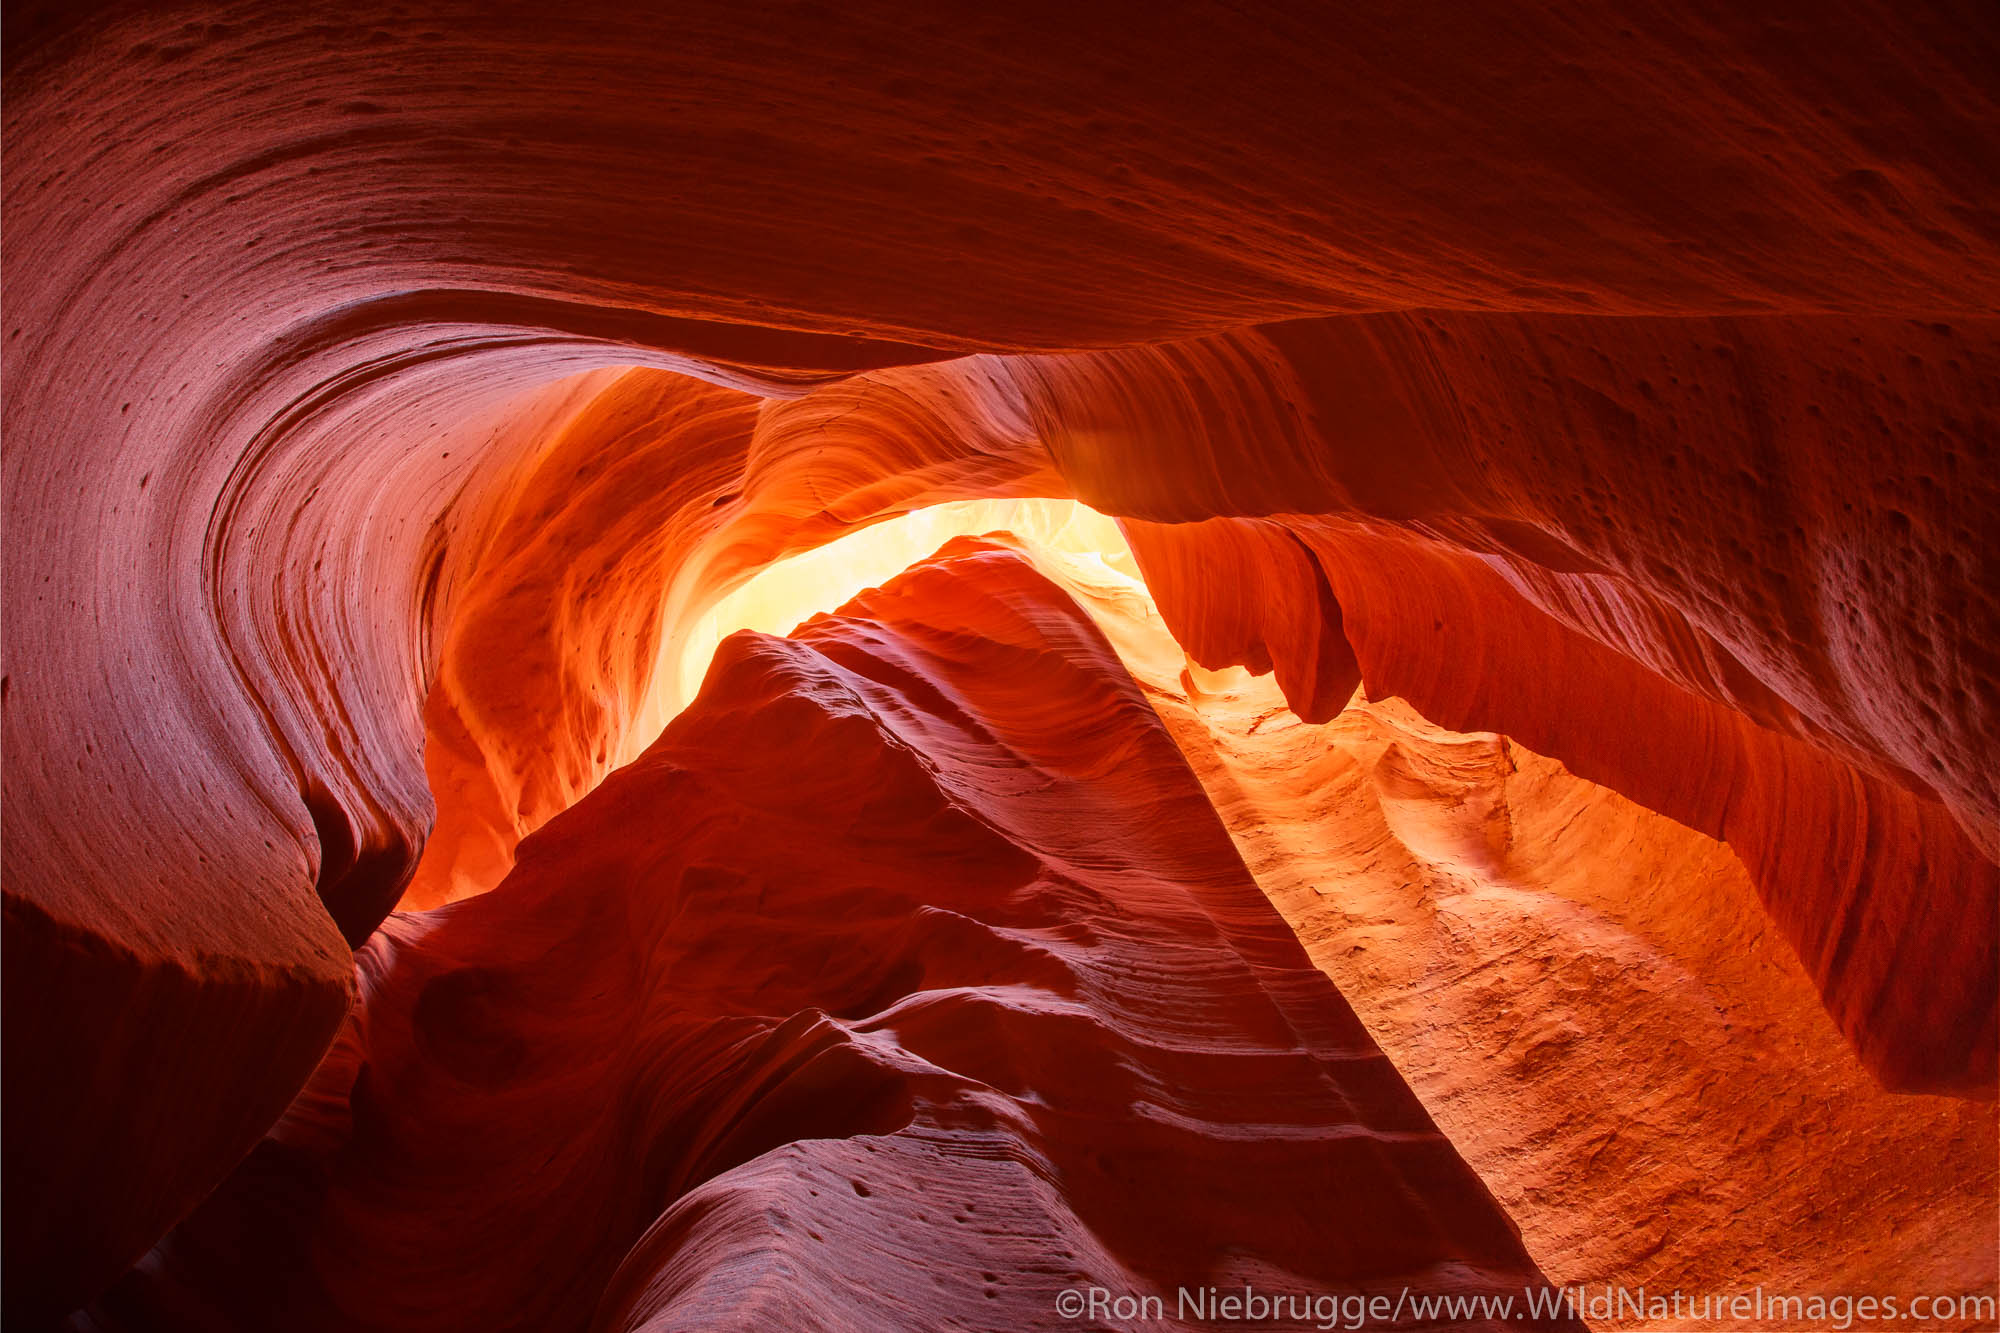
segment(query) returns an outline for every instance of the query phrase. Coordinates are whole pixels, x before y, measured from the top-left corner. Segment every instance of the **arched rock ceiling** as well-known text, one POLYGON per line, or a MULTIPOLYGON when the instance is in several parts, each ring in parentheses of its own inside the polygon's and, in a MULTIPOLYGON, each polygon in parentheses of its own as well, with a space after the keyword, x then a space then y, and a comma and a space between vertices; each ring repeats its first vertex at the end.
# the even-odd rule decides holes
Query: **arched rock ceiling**
POLYGON ((5 375, 6 1052, 41 1088, 7 1107, 10 1208, 8 1246, 68 1299, 96 1288, 208 1189, 304 1081, 351 997, 350 950, 398 897, 430 823, 422 706, 434 678, 482 717, 478 666, 445 646, 519 617, 521 696, 493 736, 549 742, 502 803, 585 784, 659 630, 662 575, 693 608, 772 555, 933 498, 1070 493, 1124 519, 1176 632, 1206 660, 1269 660, 1302 713, 1323 717, 1354 676, 1451 727, 1498 729, 1734 847, 1842 1030, 1892 1086, 1991 1090, 1995 1057, 1995 529, 1998 45, 1982 5, 1447 7, 1414 24, 1403 6, 1284 10, 1012 5, 981 14, 884 6, 402 7, 22 6, 8 15, 5 375), (494 571, 541 542, 596 580, 509 609, 494 571))

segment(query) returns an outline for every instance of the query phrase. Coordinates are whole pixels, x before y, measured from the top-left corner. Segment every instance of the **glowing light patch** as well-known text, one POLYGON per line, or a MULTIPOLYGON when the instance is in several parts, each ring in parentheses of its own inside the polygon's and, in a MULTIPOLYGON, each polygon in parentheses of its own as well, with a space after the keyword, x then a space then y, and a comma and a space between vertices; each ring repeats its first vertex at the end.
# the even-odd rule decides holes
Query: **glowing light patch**
POLYGON ((746 629, 783 636, 816 614, 833 611, 862 591, 882 584, 957 536, 1007 532, 1032 545, 1042 555, 1089 573, 1092 583, 1143 590, 1137 566, 1115 521, 1074 500, 1025 499, 960 502, 928 507, 856 531, 826 545, 768 565, 679 629, 662 645, 651 694, 641 705, 629 734, 632 757, 695 697, 717 647, 728 635, 746 629))

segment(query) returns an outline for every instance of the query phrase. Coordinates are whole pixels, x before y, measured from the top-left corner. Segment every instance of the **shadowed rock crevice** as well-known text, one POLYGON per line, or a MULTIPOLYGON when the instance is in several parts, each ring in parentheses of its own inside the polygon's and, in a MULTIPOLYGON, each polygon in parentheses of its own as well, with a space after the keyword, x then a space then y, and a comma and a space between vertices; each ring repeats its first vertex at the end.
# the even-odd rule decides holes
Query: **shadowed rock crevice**
POLYGON ((492 892, 432 913, 396 917, 361 955, 366 994, 327 1065, 273 1133, 288 1169, 243 1171, 89 1316, 90 1328, 174 1328, 230 1262, 265 1263, 260 1231, 307 1260, 280 1306, 243 1306, 234 1327, 760 1327, 755 1304, 717 1305, 713 1291, 750 1275, 791 1327, 1047 1325, 1061 1289, 1091 1284, 1169 1293, 1185 1280, 1504 1293, 1542 1281, 1514 1232, 1251 880, 1191 772, 1101 634, 1064 594, 1005 546, 963 542, 785 641, 744 635, 726 642, 699 697, 646 753, 527 840, 515 871, 492 892), (1067 768, 1038 767, 1007 737, 1061 737, 1067 768), (1366 1209, 1371 1226, 1334 1244, 1313 1219, 1366 1209), (758 1246, 732 1245, 745 1207, 764 1217, 758 1246), (277 1213, 305 1193, 317 1201, 306 1215, 277 1213))
MULTIPOLYGON (((211 0, 48 7, 9 8, 5 110, 4 793, 8 1321, 47 1322, 92 1299, 232 1173, 327 1054, 363 964, 420 910, 462 911, 514 871, 517 851, 641 755, 688 701, 681 654, 760 569, 919 509, 963 500, 1077 499, 1123 523, 1197 696, 1238 664, 1270 670, 1294 716, 1316 722, 1395 698, 1452 732, 1491 733, 1725 846, 1819 1007, 1882 1088, 1991 1099, 2000 1052, 2000 573, 1989 534, 2000 527, 2000 31, 1990 4, 1637 5, 1266 7, 1018 4, 975 15, 882 4, 633 6, 211 0)), ((1014 765, 1087 784, 1050 730, 1080 703, 1022 693, 950 745, 999 744, 1014 765)), ((1431 863, 1494 875, 1499 846, 1442 845, 1425 797, 1401 812, 1431 863)), ((662 1237, 709 1219, 741 1245, 757 1211, 698 1191, 662 1237)), ((825 1012, 847 1023, 909 979, 896 972, 825 1012)), ((641 1262, 626 1294, 710 1289, 641 1262)), ((1157 811, 1106 797, 1090 808, 1134 837, 1157 811)), ((513 1048, 498 1035, 466 1068, 506 1073, 513 1048)), ((1034 839, 968 798, 1009 847, 1034 839)), ((1078 848, 1055 880, 1108 872, 1078 848)), ((973 653, 1011 676, 1018 642, 973 653)))

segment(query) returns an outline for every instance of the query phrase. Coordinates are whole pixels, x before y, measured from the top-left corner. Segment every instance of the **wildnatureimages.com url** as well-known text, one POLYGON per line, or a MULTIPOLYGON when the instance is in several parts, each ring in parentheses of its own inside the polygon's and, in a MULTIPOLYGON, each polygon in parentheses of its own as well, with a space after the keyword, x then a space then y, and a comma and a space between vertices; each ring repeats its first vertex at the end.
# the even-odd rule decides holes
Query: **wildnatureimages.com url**
POLYGON ((1056 1295, 1056 1313, 1061 1319, 1128 1325, 1163 1322, 1228 1325, 1276 1324, 1348 1331, 1428 1326, 1438 1322, 1579 1319, 1597 1328, 1629 1321, 1676 1327, 1730 1329, 1748 1322, 1772 1328, 1845 1330, 1891 1323, 1948 1323, 1953 1327, 2000 1328, 2000 1298, 1993 1294, 1910 1296, 1778 1294, 1762 1289, 1724 1295, 1650 1292, 1644 1287, 1528 1287, 1518 1293, 1418 1293, 1406 1287, 1397 1295, 1266 1291, 1251 1287, 1179 1287, 1171 1296, 1114 1291, 1097 1285, 1065 1289, 1056 1295))

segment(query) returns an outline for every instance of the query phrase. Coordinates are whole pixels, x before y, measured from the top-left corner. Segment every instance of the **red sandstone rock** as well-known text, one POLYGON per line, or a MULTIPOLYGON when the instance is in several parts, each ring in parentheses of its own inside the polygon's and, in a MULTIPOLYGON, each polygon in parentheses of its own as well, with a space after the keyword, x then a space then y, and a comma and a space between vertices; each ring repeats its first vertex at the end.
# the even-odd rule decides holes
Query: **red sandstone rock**
POLYGON ((425 908, 492 887, 510 866, 516 841, 568 806, 651 740, 635 702, 645 696, 661 636, 676 637, 728 589, 776 559, 834 538, 885 514, 965 495, 1007 496, 1061 489, 1025 430, 979 434, 962 403, 969 393, 962 371, 926 367, 899 379, 891 394, 868 384, 836 385, 798 400, 764 401, 672 374, 637 370, 616 381, 568 418, 490 507, 491 539, 467 543, 454 580, 461 588, 426 709, 426 766, 440 815, 402 905, 425 908))
MULTIPOLYGON (((1056 571, 1111 638, 1202 781, 1259 883, 1513 1220, 1543 1272, 1560 1283, 1711 1294, 1754 1281, 1768 1292, 1993 1292, 2000 1259, 1993 1228, 2000 1177, 2000 1135, 1994 1102, 1883 1091, 1823 1011, 1812 981, 1762 909, 1743 864, 1725 846, 1594 786, 1504 736, 1451 734, 1418 718, 1400 701, 1355 705, 1325 726, 1302 725, 1269 678, 1191 672, 1161 620, 1118 581, 1069 562, 1056 571)), ((1616 1328, 1682 1330, 1687 1318, 1626 1311, 1616 1328)), ((1796 1329, 1802 1315, 1743 1313, 1730 1326, 1796 1329)), ((1976 1331, 1991 1322, 1970 1308, 1933 1326, 1976 1331)), ((1862 1318, 1856 1326, 1894 1329, 1906 1321, 1862 1318)))
MULTIPOLYGON (((1896 1087, 1990 1088, 2000 1041, 2000 877, 1989 858, 1995 796, 1978 741, 2000 693, 1978 638, 1995 621, 1992 586, 1958 558, 1983 514, 2000 514, 1989 476, 1940 488, 1986 446, 1952 412, 1994 420, 1991 324, 1935 364, 1918 353, 1943 335, 1902 323, 1681 324, 1665 337, 1637 325, 1516 323, 1508 343, 1481 329, 1386 319, 1293 325, 1140 351, 888 370, 788 405, 773 420, 862 417, 835 465, 808 454, 800 485, 823 498, 843 494, 853 520, 923 495, 968 494, 964 478, 919 471, 878 497, 858 493, 870 439, 908 470, 949 435, 931 422, 954 412, 989 485, 1020 487, 1034 455, 1004 423, 1034 421, 1067 485, 1108 511, 1185 520, 1216 512, 1342 514, 1343 521, 1284 519, 1304 546, 1273 525, 1130 525, 1136 550, 1175 630, 1205 664, 1272 665, 1302 715, 1324 720, 1344 702, 1360 669, 1376 695, 1403 694, 1448 726, 1506 730, 1660 811, 1734 844, 1862 1055, 1896 1087), (1609 344, 1661 380, 1594 380, 1662 410, 1666 439, 1637 440, 1638 415, 1609 407, 1586 419, 1561 399, 1510 403, 1496 366, 1525 353, 1609 365, 1609 344), (1800 367, 1934 423, 1875 443, 1824 427, 1787 378, 1800 367), (1876 349, 1890 387, 1861 389, 1855 347, 1876 349), (1875 682, 1897 652, 1911 697, 1898 705, 1875 682), (1873 574, 1855 550, 1897 552, 1895 581, 1873 574), (1669 429, 1684 409, 1714 419, 1692 438, 1669 429), (1748 469, 1774 448, 1790 470, 1768 477, 1748 469), (1623 475, 1621 508, 1594 479, 1623 475), (1632 727, 1635 706, 1672 726, 1632 727), (1965 664, 1956 674, 1922 669, 1938 659, 1965 664), (1542 418, 1568 423, 1554 438, 1536 430, 1542 418), (1779 596, 1783 588, 1814 589, 1809 603, 1779 596), (1951 390, 1918 397, 1926 374, 1951 390), (1900 546, 1867 544, 1894 528, 1900 546)), ((725 537, 740 569, 778 552, 780 540, 725 537)), ((737 524, 766 532, 784 520, 755 505, 737 524)), ((1610 401, 1577 369, 1574 391, 1585 403, 1610 401)), ((659 523, 680 511, 662 494, 659 523)))
MULTIPOLYGON (((361 954, 365 1001, 263 1154, 91 1316, 95 1327, 477 1328, 1060 1327, 1057 1293, 1078 1286, 1165 1294, 1205 1285, 1303 1293, 1517 1292, 1540 1279, 1507 1223, 1252 881, 1186 764, 1106 641, 1064 595, 1005 547, 966 540, 787 640, 744 634, 725 642, 700 697, 645 755, 521 845, 518 868, 493 892, 429 914, 397 915, 361 954)), ((1439 1327, 1523 1326, 1517 1319, 1441 1319, 1439 1327)))
POLYGON ((1403 692, 1450 726, 1515 729, 1543 751, 1735 846, 1849 1038, 1891 1084, 1991 1091, 1995 1053, 1996 658, 1994 437, 1996 44, 1991 7, 1843 4, 1802 11, 1452 5, 1417 25, 1402 8, 1159 14, 1119 5, 923 16, 865 3, 745 17, 739 6, 395 9, 23 4, 8 14, 4 492, 7 1260, 10 1314, 82 1301, 218 1180, 321 1052, 350 988, 346 956, 403 891, 429 826, 422 701, 439 670, 466 688, 435 703, 536 730, 466 732, 463 845, 497 869, 513 835, 599 771, 598 745, 628 724, 589 685, 634 680, 658 559, 576 517, 519 526, 521 478, 590 429, 586 372, 635 365, 800 399, 759 408, 742 468, 623 512, 631 487, 579 491, 612 523, 675 523, 682 503, 740 505, 674 568, 691 607, 761 560, 926 498, 1050 490, 1147 522, 1271 516, 1307 541, 1320 574, 1275 542, 1269 571, 1214 550, 1247 591, 1161 587, 1189 643, 1264 652, 1313 716, 1349 675, 1336 624, 1373 693, 1403 692), (508 554, 582 543, 606 581, 588 598, 555 588, 498 619, 508 554), (547 692, 508 704, 443 645, 514 624, 546 671, 547 692))

